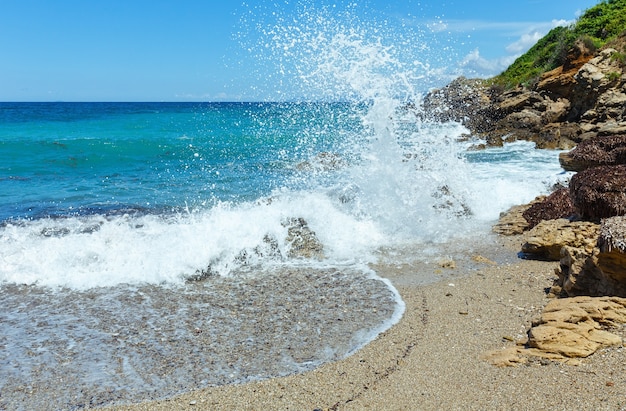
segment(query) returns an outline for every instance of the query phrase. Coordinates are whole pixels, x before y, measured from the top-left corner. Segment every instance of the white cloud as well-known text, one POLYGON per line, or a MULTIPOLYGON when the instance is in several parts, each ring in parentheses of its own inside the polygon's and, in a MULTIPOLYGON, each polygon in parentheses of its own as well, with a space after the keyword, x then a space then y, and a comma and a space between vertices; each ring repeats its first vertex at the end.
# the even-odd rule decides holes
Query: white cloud
POLYGON ((463 74, 468 77, 490 77, 498 74, 505 70, 518 56, 506 56, 495 59, 487 59, 480 55, 479 49, 475 49, 468 54, 467 54, 459 64, 459 68, 463 74))
POLYGON ((531 31, 533 32, 523 34, 518 40, 506 46, 505 49, 509 54, 520 54, 526 51, 532 47, 536 42, 542 38, 545 34, 538 31, 531 31))
MULTIPOLYGON (((462 60, 456 66, 462 75, 470 77, 489 77, 499 74, 507 68, 520 56, 535 44, 552 29, 559 26, 569 26, 575 21, 562 19, 549 21, 519 22, 472 20, 454 20, 436 19, 425 24, 433 34, 443 33, 448 34, 454 33, 463 35, 467 33, 467 38, 472 38, 475 48, 464 56, 462 60), (499 56, 492 58, 485 58, 479 50, 485 51, 488 56, 499 56)), ((424 22, 413 21, 413 24, 424 24, 424 22)))
POLYGON ((573 21, 562 20, 553 20, 550 22, 543 23, 528 27, 526 32, 521 34, 518 40, 506 46, 505 49, 509 54, 521 55, 529 49, 539 40, 555 27, 563 26, 567 26, 573 23, 573 21))
MULTIPOLYGON (((562 20, 552 20, 554 21, 543 23, 537 23, 525 26, 525 31, 518 32, 519 36, 517 40, 505 46, 503 56, 495 59, 486 59, 480 55, 479 49, 475 49, 464 57, 459 65, 462 71, 467 75, 471 74, 481 77, 487 77, 499 74, 512 64, 515 60, 529 49, 535 44, 552 29, 559 26, 566 26, 572 24, 572 21, 562 20)), ((490 24, 492 28, 498 24, 490 24)), ((513 24, 510 28, 514 28, 513 24)))

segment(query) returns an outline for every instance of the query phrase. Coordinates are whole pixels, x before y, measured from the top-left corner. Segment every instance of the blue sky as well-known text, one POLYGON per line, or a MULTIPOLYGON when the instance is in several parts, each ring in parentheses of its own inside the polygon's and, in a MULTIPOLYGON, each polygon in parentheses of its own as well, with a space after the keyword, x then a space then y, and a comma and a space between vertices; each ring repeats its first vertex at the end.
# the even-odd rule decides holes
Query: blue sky
POLYGON ((148 0, 0 0, 0 101, 230 101, 276 99, 280 95, 298 98, 303 70, 316 70, 304 60, 319 61, 311 47, 294 46, 318 32, 330 34, 356 27, 372 42, 383 48, 390 47, 397 58, 424 67, 423 76, 443 81, 460 74, 471 77, 496 75, 554 26, 573 21, 583 11, 600 0, 479 0, 408 0, 393 2, 388 0, 322 1, 274 0, 270 1, 148 0))

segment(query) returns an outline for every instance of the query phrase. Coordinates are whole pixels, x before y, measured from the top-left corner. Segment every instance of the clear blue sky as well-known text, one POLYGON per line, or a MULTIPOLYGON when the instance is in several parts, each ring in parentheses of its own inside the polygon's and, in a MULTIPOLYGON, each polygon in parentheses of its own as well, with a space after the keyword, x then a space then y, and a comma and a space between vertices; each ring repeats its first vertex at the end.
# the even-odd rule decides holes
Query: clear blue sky
POLYGON ((489 76, 498 73, 557 24, 573 21, 583 11, 600 0, 437 0, 405 0, 401 1, 377 0, 333 1, 261 0, 169 0, 0 0, 0 101, 228 101, 274 99, 276 87, 291 87, 290 70, 279 80, 276 74, 293 62, 288 59, 307 59, 304 55, 284 57, 278 54, 276 37, 283 35, 293 42, 303 21, 309 19, 305 35, 315 30, 312 17, 317 9, 326 9, 337 16, 333 24, 366 26, 368 33, 380 33, 383 46, 393 46, 398 55, 418 53, 420 42, 425 48, 419 62, 446 75, 489 76), (274 83, 268 86, 268 78, 273 78, 274 83))

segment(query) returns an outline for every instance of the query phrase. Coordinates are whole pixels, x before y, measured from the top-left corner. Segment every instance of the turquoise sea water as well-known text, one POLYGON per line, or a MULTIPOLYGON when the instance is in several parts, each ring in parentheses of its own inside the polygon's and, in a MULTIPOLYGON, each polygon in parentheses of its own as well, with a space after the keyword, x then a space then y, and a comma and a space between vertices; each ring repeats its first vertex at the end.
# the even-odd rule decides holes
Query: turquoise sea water
POLYGON ((180 103, 0 103, 0 160, 3 164, 0 177, 0 221, 15 218, 36 218, 97 213, 113 213, 125 210, 164 211, 204 205, 221 201, 241 202, 267 195, 274 189, 295 183, 288 181, 293 174, 295 162, 305 160, 308 156, 335 148, 345 131, 361 127, 352 112, 352 107, 340 104, 180 103))

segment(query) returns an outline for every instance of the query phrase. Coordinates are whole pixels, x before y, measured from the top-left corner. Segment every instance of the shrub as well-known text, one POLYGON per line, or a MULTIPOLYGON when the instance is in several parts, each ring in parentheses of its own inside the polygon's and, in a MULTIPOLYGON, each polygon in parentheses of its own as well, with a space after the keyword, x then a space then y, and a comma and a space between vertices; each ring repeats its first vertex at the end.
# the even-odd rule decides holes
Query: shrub
MULTIPOLYGON (((610 40, 615 38, 626 31, 626 0, 606 0, 587 10, 578 20, 575 24, 569 27, 556 27, 534 45, 530 50, 520 57, 502 73, 494 78, 493 82, 507 88, 512 88, 519 84, 529 85, 544 73, 562 65, 566 60, 568 53, 577 41, 581 41, 590 52, 595 52, 610 40)), ((625 57, 621 54, 618 58, 623 65, 625 57)))

